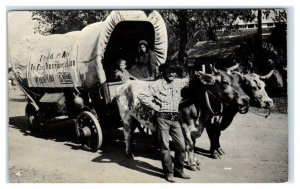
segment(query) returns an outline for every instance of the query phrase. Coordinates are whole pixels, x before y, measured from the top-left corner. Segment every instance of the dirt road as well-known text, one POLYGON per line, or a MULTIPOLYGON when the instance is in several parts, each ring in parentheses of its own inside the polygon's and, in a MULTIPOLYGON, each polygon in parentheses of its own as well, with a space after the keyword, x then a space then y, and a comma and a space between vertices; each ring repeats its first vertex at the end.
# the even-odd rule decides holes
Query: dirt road
MULTIPOLYGON (((94 153, 83 151, 76 142, 73 122, 65 121, 47 125, 46 135, 40 136, 32 136, 28 130, 24 112, 26 103, 21 92, 17 90, 9 90, 9 101, 8 105, 9 123, 8 135, 9 149, 9 172, 10 182, 33 183, 106 183, 166 183, 161 174, 162 170, 159 158, 159 153, 152 138, 145 138, 136 132, 134 145, 135 149, 135 160, 128 160, 124 154, 124 146, 122 129, 105 130, 103 147, 98 152, 94 153)), ((201 161, 201 170, 197 172, 185 171, 193 178, 189 180, 184 180, 177 178, 177 182, 202 183, 263 183, 286 182, 288 178, 288 114, 279 114, 273 113, 268 119, 251 113, 244 115, 238 114, 230 127, 222 133, 221 140, 222 147, 226 151, 226 155, 220 160, 211 159, 208 154, 209 142, 206 133, 197 141, 196 156, 201 161)))

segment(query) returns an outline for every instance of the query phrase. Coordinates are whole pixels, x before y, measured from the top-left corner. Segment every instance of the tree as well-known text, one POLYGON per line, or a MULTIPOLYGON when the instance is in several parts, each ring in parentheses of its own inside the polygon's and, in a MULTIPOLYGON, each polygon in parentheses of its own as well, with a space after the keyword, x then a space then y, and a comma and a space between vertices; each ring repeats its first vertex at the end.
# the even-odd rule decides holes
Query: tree
POLYGON ((109 10, 45 10, 41 11, 32 11, 32 18, 38 22, 38 24, 35 28, 35 32, 43 35, 56 34, 60 34, 72 31, 77 31, 82 29, 89 24, 97 22, 105 19, 110 12, 109 10))
POLYGON ((186 53, 187 49, 188 38, 187 33, 188 35, 188 10, 178 10, 180 11, 175 11, 174 13, 177 17, 178 18, 179 32, 179 53, 178 58, 179 56, 179 62, 184 62, 184 57, 186 53))
POLYGON ((267 46, 272 46, 273 49, 273 46, 283 51, 286 56, 286 42, 287 44, 286 35, 286 10, 284 9, 258 9, 257 11, 253 11, 253 15, 254 13, 255 17, 257 12, 257 21, 258 25, 257 32, 257 46, 255 56, 256 61, 255 62, 258 69, 258 72, 264 73, 265 72, 269 72, 268 67, 270 67, 268 60, 272 55, 272 49, 271 51, 270 48, 264 48, 267 46), (262 17, 266 18, 264 19, 269 19, 269 18, 272 13, 272 20, 276 23, 276 27, 275 28, 272 32, 268 42, 272 43, 267 45, 266 44, 266 42, 263 42, 262 37, 263 32, 262 31, 262 17))
MULTIPOLYGON (((238 31, 238 19, 247 22, 257 19, 258 23, 258 34, 256 40, 259 50, 262 46, 261 36, 262 30, 262 16, 268 18, 270 14, 274 14, 274 21, 281 23, 281 22, 286 23, 286 13, 285 9, 261 9, 257 10, 253 9, 186 9, 173 10, 170 9, 166 10, 159 10, 160 13, 165 20, 168 32, 169 44, 168 55, 171 55, 178 51, 178 57, 179 63, 183 64, 184 62, 185 55, 188 49, 199 41, 208 40, 216 40, 220 37, 230 36, 231 32, 238 31)), ((53 11, 46 10, 44 11, 33 11, 32 14, 33 19, 38 21, 38 25, 35 29, 35 31, 44 35, 70 32, 80 30, 89 24, 103 20, 107 17, 110 12, 109 10, 59 10, 53 11)), ((275 47, 282 45, 286 39, 282 37, 279 44, 273 37, 273 42, 275 47)), ((256 52, 257 62, 261 62, 260 58, 265 56, 256 52)), ((143 10, 148 16, 152 10, 143 10)), ((281 27, 280 32, 276 32, 281 34, 285 27, 281 27)))
POLYGON ((274 17, 273 19, 276 23, 276 25, 274 29, 272 30, 271 35, 268 41, 277 49, 282 52, 280 56, 282 56, 286 57, 287 55, 287 23, 286 25, 287 18, 287 14, 286 9, 271 9, 272 13, 273 11, 274 17))
POLYGON ((186 52, 188 48, 195 44, 199 41, 206 40, 216 40, 218 35, 222 35, 224 33, 233 29, 237 29, 237 23, 235 23, 236 19, 238 18, 249 21, 255 19, 250 9, 193 9, 191 10, 159 10, 165 20, 167 26, 169 37, 169 50, 168 54, 172 54, 178 51, 178 59, 180 63, 183 63, 184 57, 186 52), (217 35, 217 31, 223 31, 218 33, 217 35))
MULTIPOLYGON (((232 34, 235 35, 243 34, 239 29, 238 22, 257 22, 257 33, 250 44, 251 48, 249 55, 252 59, 254 65, 259 72, 265 72, 267 66, 265 65, 268 59, 268 56, 272 56, 275 54, 263 47, 263 44, 267 44, 262 40, 262 18, 270 19, 270 15, 276 23, 286 23, 286 9, 199 9, 197 10, 193 9, 191 10, 161 10, 160 12, 166 21, 169 37, 169 55, 178 52, 177 56, 180 63, 183 63, 185 52, 199 41, 208 40, 214 41, 221 37, 225 37, 232 34)), ((271 41, 274 47, 283 47, 283 52, 287 52, 284 44, 286 44, 286 34, 284 34, 284 28, 285 24, 277 24, 270 41, 271 41)))
POLYGON ((262 47, 262 11, 263 10, 259 9, 256 11, 258 12, 257 16, 258 24, 257 35, 258 33, 258 42, 260 47, 262 47))

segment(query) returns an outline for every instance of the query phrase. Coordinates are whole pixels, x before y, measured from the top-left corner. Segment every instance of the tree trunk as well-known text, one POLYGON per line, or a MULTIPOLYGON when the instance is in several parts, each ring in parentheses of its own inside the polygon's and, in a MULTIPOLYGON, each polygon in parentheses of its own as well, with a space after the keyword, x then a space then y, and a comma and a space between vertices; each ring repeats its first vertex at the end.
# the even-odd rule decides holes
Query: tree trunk
POLYGON ((187 34, 188 32, 188 11, 186 10, 179 10, 181 11, 177 14, 178 18, 180 33, 180 42, 179 49, 178 60, 180 65, 182 66, 184 63, 184 57, 187 50, 187 46, 188 38, 187 34))
POLYGON ((260 73, 264 73, 265 67, 265 56, 263 52, 262 43, 262 13, 261 9, 258 9, 257 20, 258 20, 257 27, 258 25, 257 32, 257 48, 256 67, 258 72, 260 73))
POLYGON ((258 17, 257 15, 258 25, 257 33, 258 35, 260 49, 262 46, 262 13, 261 9, 258 9, 258 17))

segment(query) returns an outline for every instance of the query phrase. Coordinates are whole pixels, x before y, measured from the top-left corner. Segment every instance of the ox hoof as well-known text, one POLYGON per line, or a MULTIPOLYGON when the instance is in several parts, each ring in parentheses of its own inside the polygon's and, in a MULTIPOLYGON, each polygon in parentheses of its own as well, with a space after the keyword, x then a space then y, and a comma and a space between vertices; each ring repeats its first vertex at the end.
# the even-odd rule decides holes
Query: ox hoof
POLYGON ((185 168, 192 171, 199 171, 200 170, 200 166, 196 164, 192 164, 190 165, 186 165, 185 168))
POLYGON ((195 159, 196 166, 199 167, 200 170, 200 165, 201 165, 199 161, 197 160, 199 159, 195 159))
POLYGON ((221 159, 221 155, 216 151, 213 151, 215 152, 211 153, 211 157, 214 159, 221 159))
POLYGON ((133 161, 134 157, 133 153, 127 153, 126 156, 128 159, 132 159, 133 161))
POLYGON ((189 167, 188 165, 188 169, 192 171, 197 171, 198 169, 196 165, 190 165, 189 167))
POLYGON ((226 154, 224 150, 222 148, 218 148, 217 151, 220 155, 222 155, 226 154))

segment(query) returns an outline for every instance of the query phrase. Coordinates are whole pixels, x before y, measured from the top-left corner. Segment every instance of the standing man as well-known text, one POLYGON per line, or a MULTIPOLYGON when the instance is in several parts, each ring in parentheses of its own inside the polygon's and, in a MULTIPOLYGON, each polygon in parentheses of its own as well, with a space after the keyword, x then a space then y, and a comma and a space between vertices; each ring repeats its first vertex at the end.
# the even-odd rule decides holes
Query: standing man
POLYGON ((148 90, 138 96, 142 103, 147 106, 155 110, 156 114, 156 127, 158 134, 161 153, 161 158, 163 170, 166 180, 170 182, 175 182, 173 176, 185 179, 190 179, 190 177, 184 173, 185 147, 185 140, 179 120, 178 107, 181 100, 181 89, 188 84, 188 79, 176 79, 176 66, 169 63, 165 63, 159 67, 159 71, 161 72, 163 79, 160 79, 150 84, 148 90), (171 136, 175 147, 175 151, 174 170, 172 164, 172 160, 170 152, 169 141, 169 136, 171 136))

